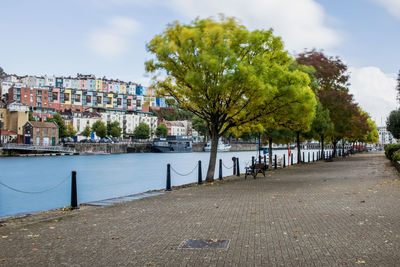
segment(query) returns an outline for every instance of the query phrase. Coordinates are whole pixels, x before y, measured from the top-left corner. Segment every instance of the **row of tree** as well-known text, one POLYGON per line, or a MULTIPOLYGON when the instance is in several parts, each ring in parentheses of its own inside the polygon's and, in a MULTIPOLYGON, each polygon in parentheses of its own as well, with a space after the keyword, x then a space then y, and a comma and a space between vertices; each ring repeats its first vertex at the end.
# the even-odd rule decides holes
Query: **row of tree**
POLYGON ((173 99, 180 108, 190 111, 195 115, 194 120, 203 124, 212 141, 209 165, 206 177, 206 181, 213 181, 217 150, 218 139, 228 132, 237 136, 251 132, 262 133, 263 139, 270 143, 290 143, 293 137, 297 140, 298 148, 302 139, 317 139, 323 143, 329 140, 335 147, 339 141, 364 142, 375 142, 377 138, 376 126, 366 113, 359 108, 348 91, 348 81, 347 66, 338 58, 327 57, 321 52, 313 50, 299 54, 296 58, 291 57, 285 49, 280 38, 273 35, 272 29, 249 31, 234 19, 221 16, 219 20, 210 19, 197 19, 187 25, 183 25, 178 22, 169 25, 164 32, 154 37, 146 47, 155 57, 145 63, 147 71, 159 74, 155 76, 153 85, 160 96, 173 99))

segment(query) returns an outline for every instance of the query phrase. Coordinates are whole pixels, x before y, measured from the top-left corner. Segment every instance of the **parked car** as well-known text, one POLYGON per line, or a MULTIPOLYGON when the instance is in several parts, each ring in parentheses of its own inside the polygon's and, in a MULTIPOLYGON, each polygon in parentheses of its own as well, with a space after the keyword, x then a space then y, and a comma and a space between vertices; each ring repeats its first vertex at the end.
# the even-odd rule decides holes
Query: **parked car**
POLYGON ((110 141, 110 140, 106 138, 103 138, 99 140, 99 143, 112 143, 112 141, 110 141))
POLYGON ((88 139, 83 139, 78 142, 80 143, 88 143, 88 139))
POLYGON ((113 136, 112 141, 115 143, 119 143, 120 142, 118 138, 114 137, 113 136))

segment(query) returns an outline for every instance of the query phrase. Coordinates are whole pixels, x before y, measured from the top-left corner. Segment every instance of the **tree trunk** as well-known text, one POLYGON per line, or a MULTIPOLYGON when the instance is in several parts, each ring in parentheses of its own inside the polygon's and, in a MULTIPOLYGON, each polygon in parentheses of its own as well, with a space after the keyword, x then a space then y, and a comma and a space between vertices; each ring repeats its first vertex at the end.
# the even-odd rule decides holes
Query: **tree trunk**
POLYGON ((335 158, 336 156, 336 151, 337 141, 333 141, 332 144, 333 142, 333 152, 332 157, 335 158))
POLYGON ((344 155, 345 147, 345 142, 343 138, 342 140, 342 155, 344 155))
POLYGON ((218 142, 218 135, 216 134, 212 134, 211 139, 211 147, 209 164, 206 177, 206 182, 213 182, 214 180, 214 176, 216 160, 217 156, 218 142))
POLYGON ((269 149, 268 153, 269 157, 269 169, 272 169, 272 139, 270 136, 268 139, 269 149))
POLYGON ((300 139, 300 132, 297 132, 297 141, 296 139, 297 147, 297 162, 298 164, 301 163, 301 154, 300 139))
POLYGON ((324 155, 324 135, 321 135, 321 155, 324 155))

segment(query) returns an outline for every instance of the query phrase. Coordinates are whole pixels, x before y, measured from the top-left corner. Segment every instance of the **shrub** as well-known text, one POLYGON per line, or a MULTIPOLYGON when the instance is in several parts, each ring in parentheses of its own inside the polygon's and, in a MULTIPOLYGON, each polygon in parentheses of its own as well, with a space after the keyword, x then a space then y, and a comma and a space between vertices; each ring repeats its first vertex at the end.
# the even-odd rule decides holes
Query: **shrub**
POLYGON ((394 152, 392 156, 392 161, 400 161, 400 150, 399 150, 395 152, 394 152))
POLYGON ((387 158, 392 160, 392 157, 393 153, 399 150, 400 150, 400 144, 391 144, 389 145, 385 145, 385 153, 387 157, 387 158))

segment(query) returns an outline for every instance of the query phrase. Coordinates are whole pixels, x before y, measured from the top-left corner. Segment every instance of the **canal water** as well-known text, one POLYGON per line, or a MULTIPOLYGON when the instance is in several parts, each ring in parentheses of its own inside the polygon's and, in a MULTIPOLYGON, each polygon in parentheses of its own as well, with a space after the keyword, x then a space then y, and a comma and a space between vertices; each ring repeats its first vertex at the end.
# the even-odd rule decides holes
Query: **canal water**
MULTIPOLYGON (((12 190, 0 184, 0 217, 3 217, 57 208, 70 205, 71 173, 74 169, 77 173, 78 203, 85 203, 112 198, 136 194, 157 189, 164 189, 166 184, 166 167, 169 162, 172 168, 171 177, 173 186, 197 182, 197 161, 202 160, 202 172, 204 180, 208 166, 209 152, 194 152, 192 153, 148 153, 78 156, 36 157, 8 157, 0 158, 0 182, 20 191, 35 192, 47 190, 59 184, 56 188, 42 193, 23 193, 12 190), (181 176, 176 173, 187 174, 193 170, 192 174, 185 176, 181 176)), ((250 166, 252 157, 257 155, 255 151, 247 151, 243 152, 218 152, 215 177, 218 177, 218 162, 221 158, 223 162, 223 176, 232 175, 232 157, 239 157, 240 169, 243 174, 245 166, 250 166)), ((276 150, 275 152, 279 158, 285 153, 287 162, 287 150, 276 150)), ((307 159, 308 151, 316 154, 316 150, 304 150, 307 159)), ((295 163, 297 158, 296 152, 292 151, 295 163)))

